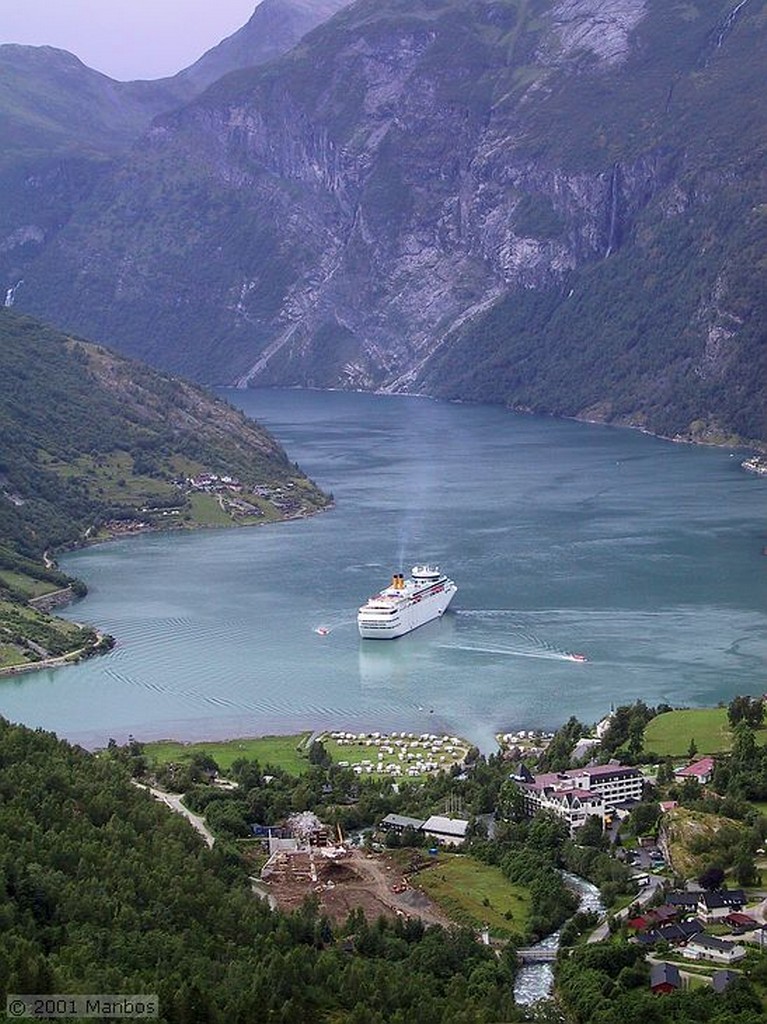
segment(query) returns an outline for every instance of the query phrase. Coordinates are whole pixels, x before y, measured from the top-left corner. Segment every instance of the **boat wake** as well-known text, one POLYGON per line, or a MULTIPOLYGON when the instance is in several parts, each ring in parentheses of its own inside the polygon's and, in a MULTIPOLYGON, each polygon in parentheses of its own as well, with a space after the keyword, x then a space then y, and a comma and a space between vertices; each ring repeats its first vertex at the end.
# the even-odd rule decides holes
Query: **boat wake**
POLYGON ((473 610, 458 610, 455 615, 467 623, 461 631, 466 638, 463 642, 448 644, 442 646, 481 653, 555 661, 585 662, 589 660, 585 654, 564 649, 554 644, 535 633, 521 613, 510 609, 477 609, 473 610), (506 643, 493 643, 495 637, 501 637, 506 643))
POLYGON ((348 616, 345 617, 336 615, 329 618, 325 618, 321 623, 311 625, 312 632, 320 636, 326 636, 335 631, 341 628, 348 627, 355 623, 355 619, 348 616))
POLYGON ((237 715, 242 728, 248 729, 248 716, 253 716, 252 732, 255 736, 264 727, 263 716, 284 721, 307 718, 325 723, 355 722, 357 730, 363 728, 366 721, 388 718, 394 720, 402 716, 400 702, 378 698, 365 708, 364 717, 359 715, 359 708, 333 705, 318 701, 307 701, 297 708, 293 697, 289 692, 280 698, 271 692, 267 695, 256 692, 252 694, 253 699, 232 699, 223 694, 210 693, 198 688, 175 687, 127 674, 109 667, 105 673, 115 684, 147 691, 147 699, 170 698, 177 704, 182 702, 190 707, 209 712, 215 709, 237 715))
POLYGON ((583 660, 568 653, 542 649, 538 650, 511 648, 496 646, 452 643, 448 644, 439 644, 442 649, 461 650, 470 652, 513 657, 520 657, 547 660, 564 661, 583 660))

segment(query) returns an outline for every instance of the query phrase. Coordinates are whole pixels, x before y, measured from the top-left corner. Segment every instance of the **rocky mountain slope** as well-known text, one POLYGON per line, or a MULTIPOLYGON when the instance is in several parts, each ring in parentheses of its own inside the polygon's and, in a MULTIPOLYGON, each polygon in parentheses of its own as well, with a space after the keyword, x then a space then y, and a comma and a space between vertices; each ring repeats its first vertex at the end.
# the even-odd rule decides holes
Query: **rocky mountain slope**
POLYGON ((130 158, 104 182, 29 272, 16 302, 158 364, 205 380, 422 391, 630 424, 697 439, 765 438, 765 153, 767 97, 763 67, 767 28, 765 0, 712 0, 708 4, 639 0, 361 0, 318 28, 281 61, 226 77, 189 105, 157 120, 130 158))
POLYGON ((130 149, 158 114, 166 113, 197 96, 214 80, 234 70, 261 64, 289 50, 306 33, 349 0, 263 0, 245 26, 201 57, 194 65, 172 77, 153 81, 120 82, 87 67, 73 54, 48 46, 0 45, 0 195, 0 281, 3 296, 12 301, 12 289, 25 275, 27 266, 35 260, 92 192, 97 182, 112 168, 113 160, 130 149))
POLYGON ((352 0, 261 0, 248 22, 240 29, 207 52, 195 63, 175 76, 170 82, 198 93, 224 75, 232 71, 263 64, 289 51, 305 35, 315 27, 349 4, 352 0))

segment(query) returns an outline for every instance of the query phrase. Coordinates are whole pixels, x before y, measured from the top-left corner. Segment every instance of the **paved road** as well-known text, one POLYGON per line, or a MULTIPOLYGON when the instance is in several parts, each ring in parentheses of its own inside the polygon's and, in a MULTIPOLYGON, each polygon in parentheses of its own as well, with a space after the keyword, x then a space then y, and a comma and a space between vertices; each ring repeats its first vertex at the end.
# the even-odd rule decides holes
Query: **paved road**
MULTIPOLYGON (((650 875, 650 882, 638 892, 636 899, 628 906, 620 910, 614 915, 616 919, 620 919, 628 917, 630 907, 636 904, 643 906, 650 902, 657 890, 666 880, 663 876, 654 875, 650 875)), ((587 941, 591 943, 603 941, 609 936, 609 928, 608 923, 605 919, 592 933, 587 941)))
POLYGON ((161 801, 177 813, 181 814, 188 819, 197 832, 202 836, 209 847, 214 846, 215 838, 206 826, 203 818, 195 814, 183 805, 180 794, 170 793, 136 782, 137 786, 150 792, 152 796, 161 801))

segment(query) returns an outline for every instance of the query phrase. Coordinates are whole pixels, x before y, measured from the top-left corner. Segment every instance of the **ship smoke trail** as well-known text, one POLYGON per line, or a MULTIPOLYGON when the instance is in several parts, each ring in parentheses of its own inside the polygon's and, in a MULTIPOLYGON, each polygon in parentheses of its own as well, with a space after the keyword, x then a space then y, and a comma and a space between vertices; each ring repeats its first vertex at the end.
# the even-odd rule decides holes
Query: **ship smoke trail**
POLYGON ((411 452, 406 469, 407 484, 404 490, 407 502, 397 527, 398 551, 398 564, 393 568, 406 572, 413 563, 428 562, 433 557, 423 544, 429 532, 427 521, 436 501, 436 489, 435 468, 438 460, 434 456, 441 439, 435 432, 431 406, 416 398, 408 406, 408 430, 411 452))

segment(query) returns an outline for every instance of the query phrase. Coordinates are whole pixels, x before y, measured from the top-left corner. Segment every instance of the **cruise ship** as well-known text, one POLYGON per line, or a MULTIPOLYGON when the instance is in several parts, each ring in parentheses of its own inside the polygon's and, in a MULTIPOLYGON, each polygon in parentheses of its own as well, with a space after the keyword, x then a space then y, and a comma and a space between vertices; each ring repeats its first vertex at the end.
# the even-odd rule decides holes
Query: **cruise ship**
POLYGON ((412 568, 411 578, 406 579, 402 573, 394 573, 390 585, 372 597, 359 609, 357 619, 360 636, 366 639, 394 639, 410 632, 445 613, 457 589, 455 583, 441 572, 438 566, 419 565, 412 568))

